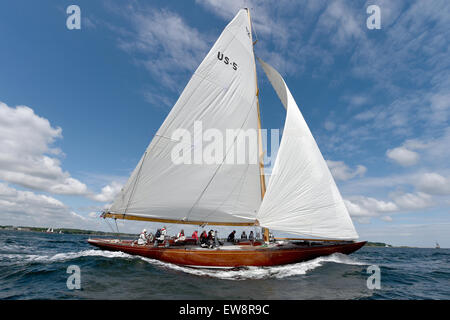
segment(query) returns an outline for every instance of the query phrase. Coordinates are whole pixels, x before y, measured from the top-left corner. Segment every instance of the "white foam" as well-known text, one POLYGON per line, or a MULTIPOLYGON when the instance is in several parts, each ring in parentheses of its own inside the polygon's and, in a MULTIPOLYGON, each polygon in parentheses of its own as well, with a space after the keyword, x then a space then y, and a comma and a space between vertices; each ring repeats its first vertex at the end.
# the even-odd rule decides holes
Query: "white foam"
POLYGON ((58 253, 52 256, 46 255, 15 254, 11 254, 1 255, 2 258, 24 262, 36 262, 47 263, 56 262, 75 259, 82 257, 89 256, 100 256, 108 258, 134 258, 130 255, 122 252, 116 252, 99 250, 91 249, 92 250, 87 250, 76 252, 58 253))
POLYGON ((139 259, 160 268, 169 269, 186 273, 198 276, 205 276, 229 280, 239 280, 256 279, 275 278, 280 279, 300 275, 304 275, 308 272, 330 262, 351 265, 366 265, 368 264, 345 255, 337 253, 329 256, 321 257, 311 260, 299 263, 279 266, 267 267, 250 267, 234 269, 222 269, 196 268, 186 267, 143 257, 130 255, 122 252, 114 251, 107 251, 94 249, 76 252, 58 253, 52 256, 42 255, 20 255, 16 254, 2 255, 2 258, 13 259, 17 261, 28 262, 34 262, 49 263, 70 260, 90 256, 96 256, 108 258, 139 259))
POLYGON ((294 264, 270 267, 250 267, 235 269, 208 269, 184 267, 151 259, 140 257, 143 260, 158 266, 199 276, 206 276, 229 280, 239 280, 256 279, 275 278, 280 279, 293 276, 306 274, 306 273, 319 267, 328 262, 338 263, 352 265, 365 265, 367 264, 342 254, 337 253, 330 256, 321 257, 308 261, 294 264))

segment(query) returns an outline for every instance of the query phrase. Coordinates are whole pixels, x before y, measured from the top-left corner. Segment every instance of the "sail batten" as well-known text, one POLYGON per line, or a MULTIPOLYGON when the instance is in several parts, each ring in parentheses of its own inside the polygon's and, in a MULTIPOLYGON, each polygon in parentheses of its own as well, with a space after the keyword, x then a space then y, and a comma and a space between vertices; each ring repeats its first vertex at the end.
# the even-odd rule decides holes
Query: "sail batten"
POLYGON ((258 58, 266 74, 287 112, 283 134, 280 146, 266 193, 258 213, 257 218, 261 226, 310 238, 325 239, 353 240, 359 238, 346 207, 328 167, 294 99, 281 75, 272 67, 258 58))

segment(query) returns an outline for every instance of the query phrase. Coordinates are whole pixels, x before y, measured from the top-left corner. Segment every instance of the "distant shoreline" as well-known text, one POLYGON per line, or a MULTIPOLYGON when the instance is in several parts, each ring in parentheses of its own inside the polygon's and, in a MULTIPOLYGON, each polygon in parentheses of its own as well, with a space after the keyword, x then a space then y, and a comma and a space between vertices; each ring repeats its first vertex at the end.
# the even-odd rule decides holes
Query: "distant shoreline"
MULTIPOLYGON (((62 234, 70 234, 87 235, 110 236, 119 236, 117 235, 123 236, 136 237, 139 235, 135 234, 124 233, 118 232, 120 233, 107 232, 91 230, 76 229, 66 228, 54 228, 52 234, 57 234, 61 231, 62 234)), ((0 226, 0 230, 19 231, 38 232, 47 233, 48 228, 38 227, 14 226, 9 225, 7 226, 0 226)), ((368 241, 365 247, 374 247, 397 248, 420 248, 422 247, 406 246, 395 246, 381 242, 372 242, 368 241)), ((428 248, 433 248, 432 246, 428 248)))
POLYGON ((53 232, 47 232, 48 228, 38 227, 16 226, 0 226, 0 230, 19 231, 37 232, 57 234, 61 233, 64 234, 71 234, 88 235, 111 236, 123 235, 136 237, 136 234, 120 233, 107 232, 90 230, 77 229, 65 228, 53 228, 53 232))

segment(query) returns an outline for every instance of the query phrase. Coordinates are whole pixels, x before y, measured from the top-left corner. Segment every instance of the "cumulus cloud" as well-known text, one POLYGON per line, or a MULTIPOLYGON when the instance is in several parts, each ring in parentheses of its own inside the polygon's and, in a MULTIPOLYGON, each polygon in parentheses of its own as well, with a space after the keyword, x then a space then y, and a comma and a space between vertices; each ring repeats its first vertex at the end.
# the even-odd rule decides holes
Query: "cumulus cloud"
POLYGON ((433 205, 432 198, 430 195, 422 192, 412 193, 396 192, 390 193, 390 198, 395 202, 397 206, 403 210, 416 210, 425 208, 429 207, 433 205))
POLYGON ((60 158, 64 153, 58 148, 54 147, 55 141, 62 138, 62 129, 51 125, 49 120, 35 114, 34 110, 27 106, 10 107, 4 103, 0 102, 0 180, 37 191, 43 191, 52 194, 84 196, 99 202, 110 202, 120 189, 122 184, 114 181, 102 188, 100 193, 96 194, 88 189, 87 185, 77 179, 71 177, 70 173, 62 169, 60 158))
POLYGON ((53 127, 48 120, 35 114, 31 108, 24 106, 10 107, 4 103, 0 102, 0 179, 12 183, 25 187, 57 194, 83 195, 87 193, 87 186, 73 177, 61 168, 61 163, 57 156, 63 154, 60 149, 53 147, 55 140, 62 138, 62 129, 53 127))
POLYGON ((359 165, 354 169, 349 168, 343 161, 338 161, 326 160, 328 166, 333 176, 336 180, 348 180, 353 178, 357 176, 362 176, 366 173, 367 169, 364 165, 359 165))
POLYGON ((399 207, 394 202, 390 201, 385 201, 376 199, 372 197, 354 196, 344 200, 348 210, 351 215, 357 217, 370 217, 377 216, 381 214, 395 212, 399 210, 399 207))
POLYGON ((387 150, 386 154, 389 159, 393 160, 399 164, 403 166, 410 166, 414 165, 418 162, 419 158, 419 154, 404 147, 398 147, 396 148, 387 150))
POLYGON ((445 177, 437 173, 433 172, 419 174, 416 184, 419 190, 426 193, 433 195, 450 195, 450 177, 445 177))
POLYGON ((98 194, 94 194, 90 196, 90 198, 96 201, 103 202, 109 202, 113 201, 116 195, 120 192, 122 188, 122 184, 114 181, 112 183, 102 188, 101 192, 98 194))
POLYGON ((361 196, 352 196, 343 200, 351 216, 355 218, 359 221, 365 223, 369 222, 369 219, 373 217, 379 217, 385 221, 392 221, 391 214, 409 212, 431 207, 435 204, 431 195, 421 192, 407 193, 400 191, 390 192, 389 196, 390 200, 382 200, 371 197, 361 196))
POLYGON ((73 211, 60 201, 50 196, 39 194, 29 191, 18 190, 5 183, 0 183, 0 218, 8 223, 25 226, 34 225, 38 225, 61 226, 70 227, 83 225, 88 226, 87 219, 73 211))

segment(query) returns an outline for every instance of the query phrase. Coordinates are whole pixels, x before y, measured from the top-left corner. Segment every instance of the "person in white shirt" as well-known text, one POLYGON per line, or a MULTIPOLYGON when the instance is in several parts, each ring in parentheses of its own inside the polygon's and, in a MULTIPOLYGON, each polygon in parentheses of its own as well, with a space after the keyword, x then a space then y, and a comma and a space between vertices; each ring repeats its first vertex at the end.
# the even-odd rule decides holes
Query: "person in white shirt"
POLYGON ((146 229, 142 229, 144 230, 140 233, 138 240, 138 245, 145 245, 147 242, 147 233, 146 229))
POLYGON ((165 239, 165 237, 167 233, 166 227, 165 226, 161 229, 161 233, 158 239, 160 241, 164 241, 165 239))
POLYGON ((183 228, 177 235, 177 239, 176 237, 175 242, 182 241, 184 241, 186 239, 185 236, 183 228))

